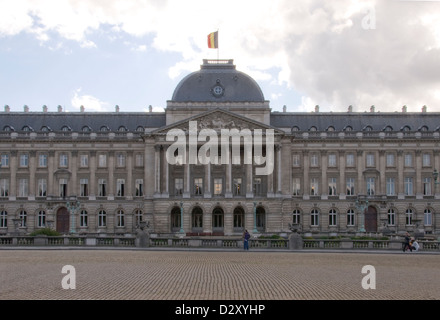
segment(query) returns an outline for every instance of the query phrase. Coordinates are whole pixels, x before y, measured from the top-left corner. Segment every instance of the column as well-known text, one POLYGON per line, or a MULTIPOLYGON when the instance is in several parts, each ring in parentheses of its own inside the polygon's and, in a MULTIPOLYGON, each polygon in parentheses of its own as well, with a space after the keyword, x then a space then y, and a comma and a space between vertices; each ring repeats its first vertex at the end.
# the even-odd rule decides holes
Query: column
POLYGON ((342 200, 346 199, 346 191, 345 193, 346 188, 345 166, 346 165, 345 158, 345 151, 341 150, 339 152, 339 173, 340 171, 339 178, 339 198, 342 200))
POLYGON ((251 164, 246 164, 245 171, 246 169, 246 198, 252 198, 254 197, 253 190, 253 165, 251 164))
POLYGON ((400 199, 404 199, 404 163, 403 152, 402 150, 398 150, 397 153, 398 176, 397 183, 397 188, 398 198, 400 199))
POLYGON ((211 162, 208 162, 204 167, 205 171, 204 186, 204 198, 210 198, 212 197, 211 190, 211 162))
POLYGON ((308 200, 310 197, 309 193, 310 191, 310 183, 309 170, 310 166, 309 153, 308 151, 304 151, 303 154, 303 163, 304 167, 303 174, 303 198, 304 200, 308 200))
POLYGON ((385 150, 380 150, 379 153, 379 172, 380 176, 379 179, 379 183, 377 193, 378 194, 386 195, 386 174, 385 176, 386 170, 386 161, 385 150))
POLYGON ((191 181, 190 180, 191 174, 190 170, 189 157, 189 150, 186 150, 185 155, 184 174, 184 187, 183 198, 190 198, 191 194, 190 190, 190 185, 191 181))
POLYGON ((11 155, 10 164, 10 185, 9 196, 9 200, 12 201, 16 200, 17 186, 16 176, 18 163, 17 162, 17 151, 13 150, 10 154, 11 155))
POLYGON ((89 192, 89 200, 95 200, 96 198, 96 171, 96 151, 92 151, 88 154, 90 155, 89 164, 89 170, 90 174, 89 187, 90 185, 89 192))
POLYGON ((154 193, 154 183, 150 183, 154 180, 155 171, 154 173, 155 168, 154 161, 155 158, 154 141, 153 139, 148 139, 145 144, 144 157, 144 182, 145 196, 147 199, 153 197, 154 193))
POLYGON ((70 167, 71 171, 71 178, 69 182, 71 186, 68 188, 68 192, 70 189, 70 195, 68 194, 67 196, 78 196, 80 195, 79 190, 79 183, 77 175, 77 157, 78 153, 77 151, 73 151, 72 150, 70 159, 68 159, 68 166, 70 167))
POLYGON ((228 159, 226 167, 226 187, 225 198, 232 198, 232 154, 232 153, 230 148, 227 155, 228 159))
POLYGON ((414 195, 415 193, 417 199, 423 199, 423 192, 422 171, 422 153, 420 149, 419 149, 415 151, 416 161, 416 174, 414 186, 414 195))
POLYGON ((127 180, 126 178, 126 193, 125 195, 127 200, 129 200, 133 199, 133 151, 127 151, 126 156, 127 180))
POLYGON ((357 153, 357 174, 358 176, 357 181, 357 185, 356 187, 358 196, 360 194, 366 194, 366 190, 365 183, 366 183, 363 178, 364 162, 363 156, 363 152, 362 150, 358 150, 357 153))
POLYGON ((48 196, 54 196, 58 197, 59 196, 58 191, 55 187, 54 170, 54 162, 55 152, 51 149, 48 153, 48 196))
MULTIPOLYGON (((275 160, 276 159, 272 159, 274 166, 274 170, 270 173, 267 176, 267 197, 270 198, 274 197, 274 178, 275 164, 275 160)), ((266 144, 266 166, 268 161, 271 161, 271 159, 269 159, 267 148, 268 147, 266 144)), ((277 151, 278 145, 275 145, 275 153, 279 153, 277 151)), ((275 158, 275 154, 272 156, 275 158)))
POLYGON ((283 173, 281 176, 281 186, 282 194, 289 197, 292 195, 292 160, 291 139, 283 139, 282 143, 281 156, 281 172, 283 173))
POLYGON ((110 200, 114 200, 115 192, 115 183, 116 183, 114 175, 114 151, 111 151, 107 154, 109 155, 108 168, 109 175, 108 178, 109 183, 108 184, 108 195, 107 199, 110 200))
POLYGON ((328 151, 325 150, 321 151, 321 189, 322 187, 321 194, 321 199, 328 199, 328 182, 327 171, 328 167, 327 152, 328 151))
MULTIPOLYGON (((434 169, 436 169, 438 171, 440 167, 440 156, 439 158, 440 151, 438 150, 433 150, 434 162, 434 169)), ((434 179, 432 179, 433 183, 433 187, 434 189, 433 193, 435 197, 435 199, 439 199, 440 197, 439 186, 434 183, 434 179)))
POLYGON ((29 189, 28 200, 35 200, 36 192, 36 181, 35 177, 36 171, 36 152, 32 150, 32 151, 29 152, 29 175, 30 173, 29 182, 29 189))
POLYGON ((281 195, 282 191, 281 178, 281 169, 282 165, 281 160, 281 151, 282 147, 281 145, 277 145, 276 147, 277 165, 277 194, 280 195, 281 195))
POLYGON ((169 166, 168 162, 166 158, 166 147, 164 146, 162 146, 162 153, 163 151, 162 160, 164 173, 163 180, 163 184, 162 197, 167 198, 169 197, 169 166))
POLYGON ((156 196, 160 194, 161 190, 160 189, 160 178, 161 180, 160 171, 160 151, 161 147, 160 145, 156 145, 154 146, 155 152, 155 171, 154 180, 155 190, 154 192, 156 196))

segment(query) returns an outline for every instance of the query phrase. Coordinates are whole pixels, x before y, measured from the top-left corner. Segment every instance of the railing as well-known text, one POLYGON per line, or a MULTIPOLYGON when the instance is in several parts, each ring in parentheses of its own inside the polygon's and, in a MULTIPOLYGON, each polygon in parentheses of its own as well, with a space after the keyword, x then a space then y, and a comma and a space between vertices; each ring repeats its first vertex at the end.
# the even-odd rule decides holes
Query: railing
MULTIPOLYGON (((71 246, 88 247, 137 247, 137 242, 135 237, 112 236, 102 237, 97 236, 93 237, 89 236, 49 236, 45 237, 21 236, 0 236, 0 247, 52 246, 67 247, 71 246)), ((315 239, 303 238, 303 249, 338 249, 342 250, 346 249, 365 250, 402 250, 402 241, 398 240, 388 240, 338 239, 315 239)), ((205 238, 201 237, 187 238, 168 237, 166 238, 150 238, 149 247, 190 248, 243 248, 243 240, 240 238, 205 238)), ((289 250, 289 239, 249 239, 249 244, 250 248, 258 249, 289 250)), ((420 251, 440 251, 440 242, 436 241, 422 240, 418 242, 420 246, 420 251)))

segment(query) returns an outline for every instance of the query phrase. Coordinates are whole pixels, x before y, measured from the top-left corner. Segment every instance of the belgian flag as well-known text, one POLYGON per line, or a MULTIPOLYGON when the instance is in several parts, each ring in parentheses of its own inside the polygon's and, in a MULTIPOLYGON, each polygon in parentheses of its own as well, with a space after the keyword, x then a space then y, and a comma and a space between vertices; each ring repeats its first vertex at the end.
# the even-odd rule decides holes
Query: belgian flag
POLYGON ((217 49, 218 49, 218 31, 214 32, 213 32, 208 35, 208 48, 217 49))

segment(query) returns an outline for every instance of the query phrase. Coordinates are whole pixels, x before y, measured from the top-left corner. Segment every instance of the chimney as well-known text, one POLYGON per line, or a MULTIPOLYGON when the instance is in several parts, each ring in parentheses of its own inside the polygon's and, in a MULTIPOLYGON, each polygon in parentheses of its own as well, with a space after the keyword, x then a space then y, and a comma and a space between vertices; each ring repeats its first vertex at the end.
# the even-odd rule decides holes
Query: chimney
POLYGON ((152 111, 152 107, 153 106, 149 105, 149 110, 150 114, 152 111))
POLYGON ((348 108, 348 112, 350 113, 353 112, 353 107, 351 104, 348 108))
POLYGON ((283 108, 283 112, 285 113, 287 109, 286 105, 284 105, 283 108))
POLYGON ((375 107, 373 104, 370 108, 370 112, 374 112, 375 111, 375 107))
POLYGON ((45 114, 48 110, 48 107, 45 105, 43 105, 43 111, 45 114))
POLYGON ((319 105, 316 105, 315 108, 315 112, 318 113, 319 113, 319 105))
POLYGON ((58 112, 62 112, 62 106, 60 105, 58 105, 58 112))
POLYGON ((84 112, 85 109, 83 105, 81 105, 80 108, 80 112, 84 112))
POLYGON ((10 107, 7 105, 4 106, 4 111, 6 112, 10 112, 10 107))
POLYGON ((117 104, 115 107, 115 112, 117 112, 118 113, 120 109, 120 108, 117 104))
POLYGON ((24 112, 27 112, 25 113, 29 112, 29 107, 26 105, 24 105, 24 112))
POLYGON ((422 112, 425 113, 427 112, 427 107, 425 104, 422 108, 422 112))
POLYGON ((402 112, 405 113, 407 112, 407 107, 405 104, 402 108, 402 112))

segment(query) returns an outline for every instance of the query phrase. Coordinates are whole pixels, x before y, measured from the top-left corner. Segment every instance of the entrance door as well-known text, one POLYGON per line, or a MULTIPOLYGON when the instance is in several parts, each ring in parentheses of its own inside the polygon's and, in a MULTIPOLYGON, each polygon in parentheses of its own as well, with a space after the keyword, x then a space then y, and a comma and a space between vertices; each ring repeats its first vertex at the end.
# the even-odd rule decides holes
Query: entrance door
POLYGON ((70 222, 69 224, 70 216, 69 211, 64 206, 57 211, 56 220, 56 231, 63 234, 68 234, 69 232, 70 222))
POLYGON ((365 213, 365 228, 366 232, 377 232, 377 211, 375 207, 371 206, 369 206, 365 213))

